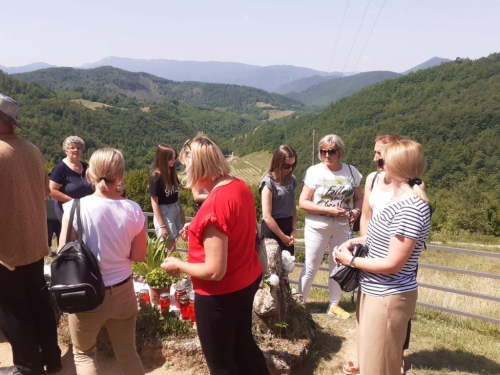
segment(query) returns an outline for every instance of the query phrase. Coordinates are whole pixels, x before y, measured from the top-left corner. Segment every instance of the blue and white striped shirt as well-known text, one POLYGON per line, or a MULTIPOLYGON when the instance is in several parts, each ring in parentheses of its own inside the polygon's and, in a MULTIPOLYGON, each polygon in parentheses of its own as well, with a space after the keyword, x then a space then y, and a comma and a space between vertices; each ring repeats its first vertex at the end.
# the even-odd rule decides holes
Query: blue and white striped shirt
POLYGON ((361 289, 363 293, 374 296, 383 296, 411 291, 418 288, 416 277, 417 266, 419 257, 430 229, 430 209, 429 205, 416 196, 408 198, 389 205, 378 214, 373 217, 369 224, 366 243, 369 249, 367 258, 387 258, 389 250, 390 239, 396 235, 400 235, 417 241, 410 257, 401 271, 395 274, 379 274, 363 271, 359 273, 361 289))

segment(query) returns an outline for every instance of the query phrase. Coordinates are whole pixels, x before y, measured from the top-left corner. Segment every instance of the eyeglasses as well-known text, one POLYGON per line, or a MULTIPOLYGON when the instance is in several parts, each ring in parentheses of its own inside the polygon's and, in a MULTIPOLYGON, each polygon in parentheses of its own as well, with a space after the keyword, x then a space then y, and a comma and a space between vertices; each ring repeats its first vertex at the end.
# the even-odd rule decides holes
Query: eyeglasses
POLYGON ((284 164, 282 165, 284 169, 288 169, 287 170, 291 168, 293 169, 297 166, 297 162, 296 162, 292 164, 284 164))
POLYGON ((326 150, 320 149, 320 154, 323 155, 327 155, 325 154, 331 155, 335 155, 337 151, 336 149, 332 149, 326 150))
POLYGON ((67 150, 72 151, 82 150, 82 147, 68 147, 67 150))

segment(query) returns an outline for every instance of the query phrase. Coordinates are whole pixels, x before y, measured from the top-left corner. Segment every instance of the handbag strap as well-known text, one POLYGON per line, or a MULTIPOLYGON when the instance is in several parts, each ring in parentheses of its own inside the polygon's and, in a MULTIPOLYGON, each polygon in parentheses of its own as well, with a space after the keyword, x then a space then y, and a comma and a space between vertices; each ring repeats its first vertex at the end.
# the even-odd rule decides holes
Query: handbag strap
POLYGON ((380 172, 377 171, 375 176, 374 177, 372 181, 372 185, 371 188, 373 191, 373 188, 375 184, 375 183, 378 178, 380 172))
POLYGON ((77 242, 82 242, 82 228, 80 212, 80 199, 74 199, 73 204, 70 211, 70 215, 68 224, 68 228, 66 238, 66 243, 69 243, 71 239, 71 235, 73 228, 73 224, 75 212, 76 210, 77 222, 78 229, 77 232, 77 242))

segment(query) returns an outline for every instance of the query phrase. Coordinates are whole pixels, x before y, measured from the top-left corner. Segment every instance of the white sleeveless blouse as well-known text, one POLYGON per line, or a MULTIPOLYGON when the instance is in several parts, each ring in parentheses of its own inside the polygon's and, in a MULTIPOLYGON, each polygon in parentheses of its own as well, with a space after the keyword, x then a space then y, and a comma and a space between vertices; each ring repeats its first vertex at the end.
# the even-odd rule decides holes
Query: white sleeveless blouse
POLYGON ((382 191, 378 186, 378 179, 380 175, 379 173, 374 177, 375 181, 372 190, 369 196, 369 203, 372 210, 372 218, 382 211, 391 201, 393 197, 393 191, 382 191))

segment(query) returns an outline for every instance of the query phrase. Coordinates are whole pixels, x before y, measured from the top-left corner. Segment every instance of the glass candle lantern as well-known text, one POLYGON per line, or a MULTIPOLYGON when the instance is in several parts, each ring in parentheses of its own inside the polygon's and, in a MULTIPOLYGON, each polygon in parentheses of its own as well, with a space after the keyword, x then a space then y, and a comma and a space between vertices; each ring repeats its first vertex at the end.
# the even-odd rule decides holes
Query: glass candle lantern
POLYGON ((165 309, 169 309, 170 307, 171 302, 170 295, 169 293, 162 293, 160 296, 160 308, 162 313, 165 309))
POLYGON ((147 289, 141 289, 139 292, 139 306, 142 304, 150 304, 150 299, 149 290, 147 289))
POLYGON ((189 302, 189 296, 185 294, 181 296, 179 302, 180 306, 181 316, 182 320, 188 320, 190 319, 189 302))
POLYGON ((195 305, 195 295, 194 291, 190 294, 189 303, 189 307, 190 317, 193 324, 197 323, 196 322, 195 309, 194 311, 195 305))
POLYGON ((183 285, 179 285, 176 287, 175 296, 175 303, 177 308, 180 309, 180 303, 179 305, 180 299, 183 295, 187 295, 187 293, 183 285))

